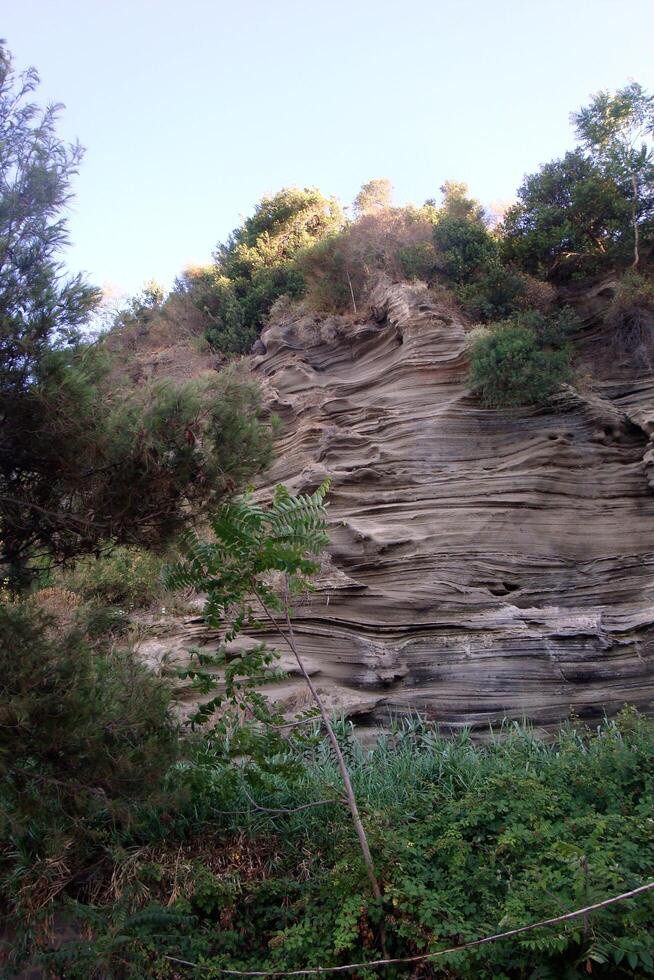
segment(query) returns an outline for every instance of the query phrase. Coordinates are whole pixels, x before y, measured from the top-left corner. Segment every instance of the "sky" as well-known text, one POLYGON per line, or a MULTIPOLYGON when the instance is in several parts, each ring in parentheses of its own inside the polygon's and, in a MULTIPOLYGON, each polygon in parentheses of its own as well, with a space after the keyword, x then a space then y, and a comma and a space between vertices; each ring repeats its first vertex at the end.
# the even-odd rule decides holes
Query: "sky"
POLYGON ((574 145, 568 116, 600 88, 614 89, 633 79, 654 91, 654 2, 648 0, 245 0, 4 0, 0 28, 19 70, 34 65, 42 78, 38 101, 65 103, 58 132, 86 147, 69 219, 71 242, 66 258, 72 271, 85 270, 91 281, 114 293, 133 294, 152 278, 168 287, 185 266, 209 262, 213 249, 250 213, 262 196, 286 186, 315 186, 349 204, 365 180, 387 176, 394 185, 396 203, 419 202, 435 196, 445 179, 464 181, 485 205, 511 200, 523 177, 574 145))

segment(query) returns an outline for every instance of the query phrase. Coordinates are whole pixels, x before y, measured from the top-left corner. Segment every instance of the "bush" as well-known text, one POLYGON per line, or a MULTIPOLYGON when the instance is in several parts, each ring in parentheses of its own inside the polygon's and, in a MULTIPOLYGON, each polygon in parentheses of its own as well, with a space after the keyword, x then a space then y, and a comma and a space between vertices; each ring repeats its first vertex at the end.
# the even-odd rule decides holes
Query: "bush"
POLYGON ((519 309, 523 301, 526 287, 524 276, 506 267, 495 261, 473 281, 456 289, 456 295, 465 312, 476 321, 486 322, 507 317, 519 309))
POLYGON ((433 230, 433 238, 438 258, 438 268, 446 278, 457 285, 464 285, 472 281, 497 260, 498 250, 497 244, 481 220, 446 214, 438 220, 433 230))
POLYGON ((186 382, 160 381, 129 389, 111 383, 106 370, 112 356, 93 347, 51 352, 43 379, 36 370, 24 400, 20 423, 2 435, 11 493, 0 494, 0 562, 17 585, 30 578, 32 555, 46 551, 57 560, 69 560, 81 554, 95 553, 109 542, 149 546, 164 542, 188 522, 191 515, 214 503, 268 464, 272 450, 271 429, 262 414, 259 385, 232 370, 186 382))
POLYGON ((137 807, 157 793, 163 776, 177 754, 177 734, 169 712, 169 692, 130 652, 93 649, 78 631, 52 631, 50 621, 30 605, 1 603, 0 608, 0 720, 2 735, 0 750, 0 896, 5 907, 28 920, 73 881, 79 894, 92 879, 92 869, 108 859, 108 849, 119 841, 137 807))
POLYGON ((108 553, 95 558, 85 558, 62 576, 62 585, 87 601, 99 601, 108 605, 118 605, 128 610, 146 606, 155 600, 162 588, 161 576, 162 568, 162 559, 152 552, 134 547, 118 546, 108 553))
POLYGON ((651 369, 651 361, 654 350, 654 278, 631 270, 623 275, 618 284, 607 315, 607 321, 613 332, 612 348, 619 355, 629 354, 630 359, 651 369))
POLYGON ((478 333, 472 343, 469 382, 471 388, 486 408, 507 408, 542 404, 571 377, 571 354, 565 338, 570 328, 570 316, 566 314, 549 318, 536 311, 530 311, 512 320, 507 320, 478 333))
POLYGON ((256 207, 253 215, 231 234, 227 242, 219 244, 214 255, 214 265, 189 272, 177 282, 176 289, 186 294, 212 320, 206 335, 214 348, 226 354, 245 353, 249 351, 260 332, 274 302, 284 294, 296 298, 304 294, 305 282, 294 260, 300 252, 331 233, 343 224, 343 213, 334 199, 327 199, 315 189, 285 188, 273 196, 264 198, 256 207))
POLYGON ((436 269, 436 255, 432 240, 432 225, 424 209, 406 208, 383 208, 364 213, 342 230, 305 249, 298 255, 297 266, 306 284, 307 303, 315 309, 341 313, 356 307, 359 313, 365 309, 369 290, 377 275, 382 274, 394 280, 410 278, 430 279, 436 269))

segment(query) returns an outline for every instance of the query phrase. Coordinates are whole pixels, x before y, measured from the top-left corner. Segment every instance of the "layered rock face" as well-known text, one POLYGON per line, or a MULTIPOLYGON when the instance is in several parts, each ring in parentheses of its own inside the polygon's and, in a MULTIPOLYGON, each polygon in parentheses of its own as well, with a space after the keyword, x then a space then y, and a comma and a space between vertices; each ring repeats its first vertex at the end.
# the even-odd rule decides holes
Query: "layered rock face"
MULTIPOLYGON (((592 368, 594 379, 558 396, 551 407, 508 412, 482 409, 466 388, 467 329, 459 314, 422 287, 389 284, 378 287, 371 322, 353 324, 346 318, 283 314, 264 332, 253 365, 284 425, 276 462, 267 476, 268 486, 281 481, 295 489, 312 490, 328 475, 332 481, 329 502, 331 548, 314 594, 294 610, 296 640, 329 703, 373 725, 383 724, 389 713, 418 711, 448 727, 484 728, 505 718, 528 719, 540 726, 553 725, 571 712, 592 720, 629 703, 649 710, 654 700, 654 499, 649 434, 654 428, 654 387, 649 369, 627 364, 613 373, 601 322, 602 294, 586 304, 589 316, 581 337, 581 373, 592 368)), ((303 702, 301 681, 292 679, 276 693, 289 709, 303 702)))

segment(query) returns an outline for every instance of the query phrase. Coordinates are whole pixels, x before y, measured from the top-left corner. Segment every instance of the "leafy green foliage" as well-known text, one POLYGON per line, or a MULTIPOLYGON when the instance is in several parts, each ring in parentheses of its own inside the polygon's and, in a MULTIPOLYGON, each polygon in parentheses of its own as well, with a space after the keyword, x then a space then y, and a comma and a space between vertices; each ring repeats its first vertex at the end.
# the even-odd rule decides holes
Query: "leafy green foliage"
POLYGON ((466 184, 447 182, 442 187, 443 203, 433 230, 434 243, 437 251, 439 268, 446 278, 457 285, 463 285, 469 283, 497 260, 498 251, 497 244, 488 231, 481 206, 467 196, 466 184))
MULTIPOLYGON (((0 533, 3 549, 15 566, 22 562, 23 536, 13 528, 31 519, 37 506, 49 507, 49 478, 35 473, 32 463, 40 448, 41 430, 54 406, 44 407, 45 393, 58 392, 58 409, 73 417, 86 411, 85 394, 78 375, 69 371, 70 347, 100 296, 79 277, 67 278, 58 254, 67 241, 67 228, 62 214, 70 199, 69 184, 78 167, 82 153, 80 146, 67 144, 56 136, 57 105, 41 111, 29 98, 38 85, 38 76, 33 69, 16 78, 8 50, 0 43, 0 171, 3 176, 0 193, 0 418, 0 533), (24 513, 25 483, 30 483, 32 514, 24 513)), ((69 451, 75 453, 74 433, 69 451)))
MULTIPOLYGON (((69 183, 82 155, 80 149, 56 138, 56 106, 42 111, 27 101, 39 81, 33 70, 16 80, 8 53, 0 46, 0 168, 4 176, 0 192, 0 516, 0 567, 16 588, 30 579, 35 560, 47 555, 59 563, 96 550, 110 541, 122 543, 160 543, 188 520, 192 509, 214 502, 267 463, 270 453, 269 427, 261 421, 257 387, 230 374, 213 381, 153 385, 139 391, 115 391, 107 380, 112 358, 105 347, 84 342, 79 332, 99 297, 78 277, 67 281, 58 251, 66 244, 66 225, 61 215, 70 198, 69 183)), ((133 302, 128 318, 146 321, 161 305, 162 293, 152 286, 133 302)))
POLYGON ((228 370, 215 378, 182 383, 158 382, 130 392, 108 393, 96 369, 96 353, 81 351, 72 365, 62 365, 55 388, 34 386, 28 398, 36 411, 24 417, 11 436, 17 441, 26 423, 39 423, 30 441, 22 441, 14 457, 12 480, 20 473, 23 482, 11 497, 2 501, 3 549, 10 570, 20 569, 40 547, 60 561, 109 543, 158 545, 184 526, 193 512, 214 504, 243 481, 267 465, 271 452, 271 427, 261 417, 259 387, 228 370))
POLYGON ((436 253, 436 268, 443 282, 451 289, 467 314, 477 321, 487 322, 504 318, 530 305, 530 283, 525 275, 502 261, 499 240, 488 228, 483 209, 479 203, 470 198, 465 184, 446 182, 441 189, 443 196, 443 206, 434 214, 433 241, 436 253))
MULTIPOLYGON (((223 504, 209 522, 213 540, 207 541, 190 531, 181 537, 182 561, 168 568, 165 579, 169 589, 191 589, 207 595, 203 616, 212 627, 225 628, 224 642, 229 645, 246 628, 251 631, 260 628, 262 615, 275 622, 275 615, 284 612, 289 596, 281 594, 273 576, 282 574, 284 593, 298 594, 310 587, 309 577, 317 570, 316 557, 328 543, 324 502, 328 487, 327 482, 310 495, 291 495, 284 486, 276 486, 271 506, 264 508, 247 496, 223 504)), ((287 763, 290 737, 277 735, 270 727, 279 729, 285 720, 256 688, 280 677, 276 653, 262 644, 234 653, 223 647, 216 655, 195 651, 195 663, 181 671, 182 678, 192 680, 196 691, 204 697, 191 719, 193 725, 214 722, 211 737, 215 763, 246 756, 267 770, 287 763), (252 724, 243 721, 250 717, 252 724)))
POLYGON ((571 376, 570 351, 566 340, 574 325, 574 319, 568 311, 548 316, 536 311, 529 311, 479 332, 472 343, 469 384, 486 408, 504 408, 543 404, 571 376))
POLYGON ((641 225, 651 232, 651 224, 654 217, 654 95, 648 95, 639 83, 633 82, 612 95, 606 91, 597 92, 590 105, 573 115, 578 137, 607 176, 614 179, 625 199, 630 202, 631 224, 633 242, 634 268, 639 264, 639 249, 641 225))
POLYGON ((530 273, 548 276, 563 272, 566 265, 590 275, 611 261, 628 224, 628 204, 614 180, 595 163, 580 151, 569 152, 561 159, 547 164, 537 173, 527 177, 517 193, 518 203, 507 211, 503 225, 503 251, 505 257, 530 273), (574 260, 582 265, 570 265, 574 260))
POLYGON ((304 292, 304 280, 294 261, 299 252, 340 226, 343 221, 342 213, 334 199, 327 199, 314 189, 286 188, 271 197, 264 198, 257 206, 253 215, 231 234, 227 242, 219 245, 214 256, 214 266, 191 274, 178 284, 209 317, 212 323, 207 335, 213 346, 224 353, 246 353, 258 335, 274 301, 284 294, 297 298, 304 292))
POLYGON ((589 275, 612 264, 622 264, 633 255, 633 265, 638 265, 640 239, 651 241, 654 212, 654 147, 652 141, 654 122, 654 96, 649 95, 635 82, 612 94, 602 90, 588 105, 572 115, 582 147, 545 166, 537 173, 526 178, 518 193, 518 203, 508 211, 504 223, 504 255, 527 271, 547 276, 589 275))
MULTIPOLYGON (((614 723, 606 723, 593 733, 568 727, 550 744, 513 725, 485 745, 475 744, 466 733, 450 740, 417 719, 396 727, 370 752, 351 740, 348 760, 384 876, 386 942, 390 956, 409 956, 445 947, 577 908, 644 883, 654 875, 654 838, 652 831, 654 728, 629 710, 614 723)), ((102 951, 131 976, 169 977, 174 967, 164 954, 202 964, 196 975, 211 975, 213 968, 288 970, 373 959, 382 956, 375 930, 375 912, 347 825, 338 806, 294 810, 301 801, 314 798, 337 776, 335 763, 323 742, 305 750, 302 777, 282 778, 255 789, 213 780, 208 769, 197 779, 195 820, 211 815, 211 830, 232 843, 221 848, 204 823, 201 838, 211 843, 204 852, 198 838, 181 884, 179 844, 171 840, 131 865, 133 901, 144 889, 157 898, 140 917, 124 905, 94 912, 92 945, 74 943, 53 956, 73 976, 91 963, 90 950, 102 951), (290 812, 255 810, 251 798, 263 807, 290 812)), ((422 967, 426 976, 519 980, 525 976, 560 978, 629 978, 654 976, 651 948, 654 900, 647 895, 581 919, 438 959, 422 967)), ((387 966, 384 977, 414 977, 415 965, 387 966)))
POLYGON ((324 502, 329 485, 326 481, 311 495, 293 495, 282 485, 277 486, 270 506, 266 509, 247 497, 223 504, 209 523, 214 541, 206 542, 193 533, 187 533, 181 541, 185 559, 169 570, 165 578, 170 588, 193 588, 208 594, 204 615, 211 625, 221 625, 228 616, 232 622, 229 638, 234 638, 246 623, 252 625, 257 623, 251 600, 255 597, 273 611, 280 611, 284 605, 265 577, 278 571, 285 575, 292 593, 307 589, 308 579, 317 569, 315 558, 328 543, 324 502))

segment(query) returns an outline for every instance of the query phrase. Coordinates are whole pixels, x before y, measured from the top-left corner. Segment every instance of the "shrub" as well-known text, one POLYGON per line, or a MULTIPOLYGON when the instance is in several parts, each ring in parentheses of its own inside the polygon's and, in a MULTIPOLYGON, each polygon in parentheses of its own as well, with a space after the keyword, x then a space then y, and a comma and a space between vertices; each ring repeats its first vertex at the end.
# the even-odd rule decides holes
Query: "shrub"
POLYGON ((475 320, 485 322, 504 318, 515 312, 523 303, 526 287, 524 276, 494 260, 487 269, 481 272, 476 280, 460 286, 456 291, 456 295, 466 313, 475 320))
POLYGON ((251 349, 274 302, 285 293, 297 299, 303 292, 306 284, 295 262, 298 253, 328 235, 343 224, 342 211, 334 199, 327 199, 315 189, 284 188, 273 196, 263 198, 251 216, 222 243, 216 249, 213 266, 190 271, 176 283, 176 288, 186 294, 212 320, 206 335, 214 348, 226 354, 245 353, 251 349))
POLYGON ((160 381, 130 389, 111 385, 106 373, 108 353, 82 348, 72 352, 52 351, 44 378, 36 372, 24 398, 20 423, 3 432, 6 483, 0 497, 0 559, 16 584, 31 577, 31 556, 45 551, 58 560, 68 560, 82 554, 93 553, 110 542, 150 545, 164 541, 186 524, 192 514, 216 501, 269 463, 272 445, 270 425, 262 418, 258 385, 233 371, 184 382, 160 381))
POLYGON ((612 348, 619 354, 628 354, 632 359, 651 369, 651 359, 654 348, 654 278, 631 270, 623 275, 620 279, 608 312, 607 321, 613 330, 612 348))
POLYGON ((443 275, 452 282, 459 285, 470 283, 493 263, 497 261, 498 248, 496 243, 482 221, 454 215, 444 214, 433 228, 433 238, 438 258, 438 266, 443 275))
POLYGON ((5 905, 27 918, 49 903, 71 881, 82 891, 93 865, 107 859, 106 850, 129 823, 135 807, 155 794, 177 751, 177 733, 169 712, 169 692, 129 651, 94 650, 76 630, 50 632, 50 621, 30 605, 1 603, 0 608, 0 714, 2 738, 0 749, 0 895, 5 905))
POLYGON ((504 321, 477 333, 472 343, 469 382, 472 389, 486 408, 504 408, 542 404, 571 377, 570 350, 564 339, 569 327, 570 319, 568 315, 549 318, 536 311, 530 311, 513 320, 504 321))
POLYGON ((432 227, 423 210, 408 207, 379 209, 364 213, 340 232, 333 234, 298 254, 297 266, 305 281, 307 303, 316 310, 342 312, 355 309, 360 312, 364 311, 370 287, 380 273, 392 279, 416 278, 427 279, 432 276, 436 266, 436 255, 432 240, 432 227))
POLYGON ((398 250, 398 256, 402 272, 405 278, 412 280, 417 280, 429 283, 433 278, 437 265, 436 254, 432 241, 425 240, 413 243, 401 244, 398 250))
POLYGON ((95 558, 87 558, 80 561, 63 576, 63 585, 84 599, 122 607, 127 610, 145 606, 151 603, 162 589, 161 576, 162 560, 151 551, 127 546, 118 546, 108 553, 95 558))

